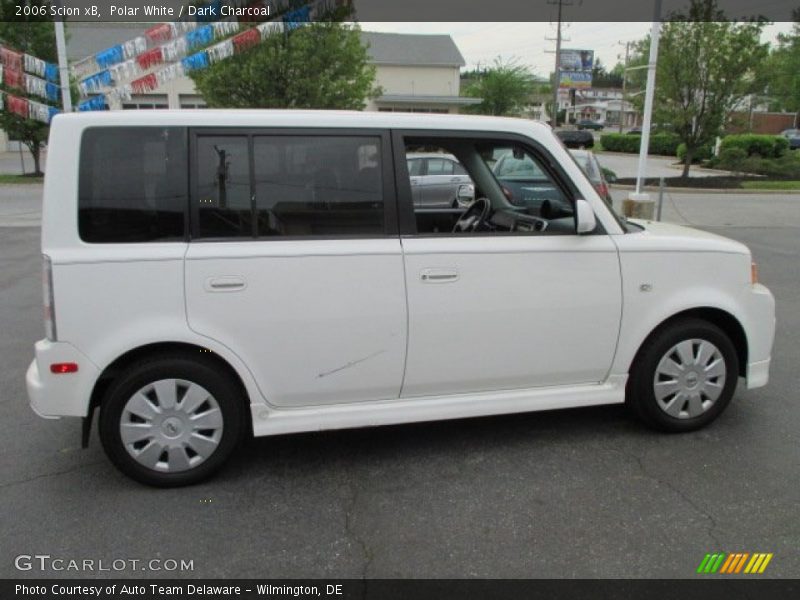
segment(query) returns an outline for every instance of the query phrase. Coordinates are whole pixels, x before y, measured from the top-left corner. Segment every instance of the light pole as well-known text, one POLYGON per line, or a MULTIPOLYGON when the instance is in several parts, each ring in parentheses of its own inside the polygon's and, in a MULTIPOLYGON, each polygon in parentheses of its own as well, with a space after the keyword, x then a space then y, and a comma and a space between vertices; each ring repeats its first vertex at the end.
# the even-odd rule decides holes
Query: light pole
POLYGON ((627 216, 631 216, 652 219, 654 210, 654 204, 650 199, 648 194, 642 192, 643 183, 645 178, 651 126, 652 122, 652 112, 655 88, 655 80, 660 32, 660 22, 661 0, 655 0, 655 14, 651 32, 651 40, 649 56, 647 83, 645 97, 644 115, 637 172, 636 190, 623 204, 624 211, 627 216))
POLYGON ((622 90, 622 96, 620 104, 619 119, 619 134, 623 133, 624 108, 626 95, 627 81, 627 73, 629 58, 629 50, 630 42, 625 42, 625 57, 623 73, 622 90))
MULTIPOLYGON (((63 16, 57 16, 54 22, 58 59, 59 73, 63 112, 72 112, 72 106, 69 81, 69 72, 66 54, 66 50, 64 26, 63 16)), ((63 8, 63 0, 54 0, 54 3, 58 9, 63 8)), ((64 12, 59 10, 58 13, 64 12)))
POLYGON ((660 12, 661 0, 655 0, 656 12, 656 18, 653 23, 652 27, 645 101, 643 123, 637 176, 636 193, 640 195, 643 180, 646 173, 646 164, 649 145, 650 131, 652 123, 652 112, 655 88, 655 80, 660 32, 660 12))

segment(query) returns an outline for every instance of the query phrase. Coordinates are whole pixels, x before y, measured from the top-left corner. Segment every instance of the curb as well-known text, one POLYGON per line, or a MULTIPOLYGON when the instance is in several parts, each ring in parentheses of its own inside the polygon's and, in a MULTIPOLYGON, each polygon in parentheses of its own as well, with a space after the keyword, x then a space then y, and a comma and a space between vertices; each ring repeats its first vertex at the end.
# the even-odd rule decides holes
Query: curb
MULTIPOLYGON (((800 195, 800 190, 772 190, 746 189, 734 188, 730 189, 720 188, 697 188, 675 187, 665 186, 664 190, 668 193, 687 193, 702 194, 706 193, 713 194, 730 194, 751 195, 755 194, 778 195, 800 195)), ((625 185, 609 184, 610 189, 629 191, 633 191, 636 189, 634 185, 625 185)), ((659 192, 659 186, 643 186, 642 190, 650 192, 659 192)))

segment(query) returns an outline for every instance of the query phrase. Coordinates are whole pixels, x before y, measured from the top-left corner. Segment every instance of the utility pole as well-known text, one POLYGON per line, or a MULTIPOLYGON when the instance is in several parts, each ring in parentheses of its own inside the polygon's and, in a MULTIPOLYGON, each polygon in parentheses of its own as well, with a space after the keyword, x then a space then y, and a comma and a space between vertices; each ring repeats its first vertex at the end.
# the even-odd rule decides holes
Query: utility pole
MULTIPOLYGON (((63 112, 67 113, 72 111, 72 106, 69 79, 69 71, 67 62, 63 16, 57 16, 54 21, 59 70, 63 112)), ((58 9, 63 8, 63 0, 55 0, 54 4, 58 9)))
MULTIPOLYGON (((553 5, 557 5, 557 35, 554 41, 556 41, 555 60, 555 75, 553 89, 553 113, 551 117, 551 125, 554 129, 557 125, 558 105, 558 96, 560 81, 560 60, 562 37, 562 18, 563 6, 570 6, 572 3, 564 0, 548 0, 548 4, 553 5)), ((545 38, 549 41, 553 41, 553 38, 545 38)))
POLYGON ((620 105, 619 126, 619 133, 623 133, 624 108, 626 100, 627 76, 627 72, 629 60, 629 52, 630 42, 625 42, 625 57, 623 73, 622 90, 622 97, 620 105))
POLYGON ((660 32, 660 20, 662 0, 654 0, 654 20, 652 26, 645 100, 640 150, 636 186, 636 195, 642 195, 642 189, 645 177, 652 116, 652 112, 655 90, 655 82, 660 32))

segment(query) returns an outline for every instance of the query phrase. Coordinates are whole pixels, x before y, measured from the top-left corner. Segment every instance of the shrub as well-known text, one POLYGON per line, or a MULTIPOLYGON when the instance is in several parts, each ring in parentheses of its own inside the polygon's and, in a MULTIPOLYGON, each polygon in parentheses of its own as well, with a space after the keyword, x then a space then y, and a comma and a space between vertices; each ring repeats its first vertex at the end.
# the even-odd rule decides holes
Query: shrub
MULTIPOLYGON (((628 153, 638 153, 641 139, 640 135, 609 133, 601 136, 601 143, 604 150, 628 153)), ((649 153, 656 155, 675 156, 680 141, 677 135, 669 133, 659 133, 651 135, 649 142, 649 153)))
MULTIPOLYGON (((695 163, 711 159, 713 156, 713 147, 707 144, 695 149, 692 158, 692 162, 695 163)), ((683 162, 685 158, 687 148, 685 143, 681 143, 677 148, 676 154, 678 159, 683 162)))
POLYGON ((757 155, 748 156, 742 148, 735 147, 722 150, 717 164, 720 168, 732 171, 761 175, 775 179, 800 179, 800 156, 796 156, 796 153, 787 153, 777 158, 763 158, 757 155))
POLYGON ((758 155, 764 158, 778 158, 784 155, 787 151, 789 146, 788 141, 785 137, 781 136, 750 134, 728 135, 722 140, 721 147, 721 152, 730 148, 738 148, 744 151, 747 156, 751 156, 758 155))
POLYGON ((735 147, 721 148, 719 156, 715 166, 717 166, 722 169, 734 171, 739 171, 743 163, 747 158, 747 152, 742 148, 734 146, 735 147))

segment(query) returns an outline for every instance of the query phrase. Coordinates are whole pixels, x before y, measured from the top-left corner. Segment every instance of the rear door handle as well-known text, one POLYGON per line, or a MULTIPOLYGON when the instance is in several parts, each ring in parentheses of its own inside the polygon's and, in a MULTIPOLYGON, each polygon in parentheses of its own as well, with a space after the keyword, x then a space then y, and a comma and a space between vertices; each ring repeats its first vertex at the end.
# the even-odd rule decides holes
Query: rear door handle
POLYGON ((207 278, 205 285, 205 290, 211 292, 230 292, 243 290, 246 286, 246 282, 243 278, 235 276, 224 276, 220 277, 207 278))
POLYGON ((420 273, 420 278, 423 283, 448 283, 456 281, 459 279, 459 272, 455 269, 428 268, 422 270, 420 273))

